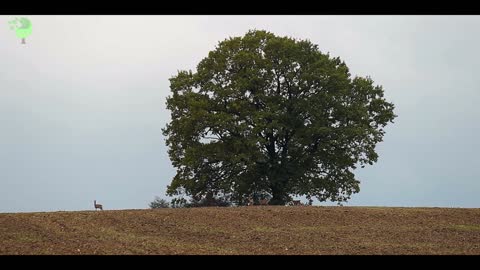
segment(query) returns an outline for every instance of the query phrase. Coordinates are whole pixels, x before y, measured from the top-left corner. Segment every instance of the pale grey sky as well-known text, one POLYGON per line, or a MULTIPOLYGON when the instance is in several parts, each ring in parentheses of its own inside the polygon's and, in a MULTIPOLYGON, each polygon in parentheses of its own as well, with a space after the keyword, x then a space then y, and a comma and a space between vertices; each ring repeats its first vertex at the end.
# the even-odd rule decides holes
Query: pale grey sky
POLYGON ((103 204, 105 209, 123 209, 146 208, 155 195, 164 196, 165 190, 175 172, 169 160, 161 129, 169 120, 169 113, 165 107, 165 99, 169 92, 169 78, 179 70, 195 69, 196 64, 222 39, 243 35, 250 29, 263 29, 277 34, 312 40, 323 51, 344 59, 354 75, 371 76, 375 83, 383 85, 387 99, 396 105, 397 119, 388 127, 384 142, 378 145, 379 162, 356 172, 361 182, 361 191, 346 205, 480 207, 480 167, 478 163, 480 129, 478 125, 480 118, 480 16, 29 16, 34 30, 24 46, 7 24, 15 16, 0 16, 0 212, 48 211, 93 209, 93 199, 103 204))

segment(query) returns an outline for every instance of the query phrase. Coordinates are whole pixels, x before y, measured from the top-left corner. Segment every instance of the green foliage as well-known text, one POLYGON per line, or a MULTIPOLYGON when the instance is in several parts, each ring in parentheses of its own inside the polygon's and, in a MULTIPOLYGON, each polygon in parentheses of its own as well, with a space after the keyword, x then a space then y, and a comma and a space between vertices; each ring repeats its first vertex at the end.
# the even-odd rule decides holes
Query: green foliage
POLYGON ((187 207, 187 200, 183 198, 175 198, 173 199, 172 199, 171 203, 171 207, 174 208, 182 208, 187 207))
POLYGON ((232 206, 231 200, 229 195, 221 194, 214 195, 211 193, 207 193, 205 197, 197 196, 193 196, 188 204, 186 204, 186 207, 208 207, 212 206, 219 207, 227 207, 232 206))
POLYGON ((154 201, 150 202, 149 207, 152 209, 164 208, 168 208, 170 207, 170 203, 168 201, 157 196, 156 196, 154 201))
POLYGON ((11 30, 15 30, 17 37, 21 38, 25 38, 29 36, 32 32, 32 25, 29 19, 25 18, 15 18, 14 20, 10 21, 9 20, 10 28, 11 30))
POLYGON ((244 204, 252 194, 271 193, 270 204, 284 204, 296 195, 314 197, 321 201, 329 200, 338 202, 347 201, 353 193, 359 192, 359 182, 352 173, 355 168, 376 162, 378 157, 374 147, 383 139, 385 126, 395 118, 394 105, 385 100, 383 87, 374 85, 371 78, 352 77, 346 64, 337 57, 332 57, 319 51, 318 46, 309 41, 277 36, 265 31, 249 31, 245 36, 229 38, 223 41, 198 64, 196 73, 189 71, 181 71, 170 79, 171 94, 167 99, 167 107, 171 112, 171 122, 163 129, 171 161, 177 172, 167 190, 168 195, 184 194, 197 198, 203 198, 219 193, 231 195, 231 199, 238 204, 244 204))
POLYGON ((214 196, 212 193, 210 193, 203 197, 199 196, 192 196, 189 201, 182 197, 177 198, 173 198, 171 202, 171 208, 183 208, 206 207, 227 207, 232 206, 231 200, 229 195, 219 194, 214 196))

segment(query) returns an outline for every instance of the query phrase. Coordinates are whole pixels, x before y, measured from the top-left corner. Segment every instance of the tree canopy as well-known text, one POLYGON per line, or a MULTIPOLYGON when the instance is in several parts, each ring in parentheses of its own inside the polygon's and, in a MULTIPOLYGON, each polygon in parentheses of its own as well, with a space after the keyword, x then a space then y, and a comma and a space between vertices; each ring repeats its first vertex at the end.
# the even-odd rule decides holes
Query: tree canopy
POLYGON ((385 126, 395 118, 394 105, 386 101, 382 86, 375 85, 370 77, 352 77, 346 64, 339 58, 321 52, 317 46, 309 41, 277 36, 267 31, 251 30, 242 37, 232 37, 220 42, 198 65, 196 72, 182 71, 170 79, 171 94, 167 99, 167 107, 171 112, 171 120, 163 130, 171 161, 177 172, 167 190, 167 195, 177 195, 182 192, 195 198, 211 197, 217 194, 230 194, 233 201, 242 205, 252 196, 263 194, 271 197, 270 204, 285 204, 294 196, 305 196, 323 201, 347 201, 353 193, 359 192, 359 182, 352 171, 358 167, 377 162, 378 156, 374 146, 383 140, 385 126))

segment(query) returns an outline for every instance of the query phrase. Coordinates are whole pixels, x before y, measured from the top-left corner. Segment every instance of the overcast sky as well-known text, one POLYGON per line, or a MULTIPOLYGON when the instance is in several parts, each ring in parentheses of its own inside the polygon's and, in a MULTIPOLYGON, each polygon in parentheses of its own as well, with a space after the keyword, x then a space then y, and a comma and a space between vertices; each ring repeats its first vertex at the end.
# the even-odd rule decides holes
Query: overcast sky
POLYGON ((103 204, 105 209, 123 209, 146 208, 155 196, 165 196, 165 190, 175 172, 170 162, 161 130, 170 119, 164 100, 169 93, 169 78, 179 70, 195 69, 196 65, 219 41, 229 37, 243 35, 250 29, 264 29, 276 34, 311 40, 323 51, 342 58, 350 68, 352 75, 368 76, 384 87, 386 98, 395 104, 397 117, 394 124, 387 127, 384 141, 378 145, 379 160, 375 165, 355 171, 361 182, 361 191, 346 205, 381 206, 480 207, 479 121, 480 117, 480 17, 476 16, 28 16, 34 27, 24 46, 7 25, 12 16, 0 16, 0 212, 79 210, 93 209, 93 199, 103 204))

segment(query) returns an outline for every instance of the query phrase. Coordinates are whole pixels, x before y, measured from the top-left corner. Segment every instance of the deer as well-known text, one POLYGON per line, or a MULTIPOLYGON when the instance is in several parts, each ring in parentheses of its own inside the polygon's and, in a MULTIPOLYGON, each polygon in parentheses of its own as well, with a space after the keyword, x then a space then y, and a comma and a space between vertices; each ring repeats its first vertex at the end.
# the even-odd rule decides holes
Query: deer
POLYGON ((260 205, 268 205, 269 201, 268 199, 262 199, 259 201, 260 205))
POLYGON ((94 202, 94 206, 96 211, 98 209, 103 210, 103 206, 101 204, 97 204, 95 199, 94 202))
MULTIPOLYGON (((259 205, 268 205, 269 201, 269 199, 263 199, 259 200, 259 205)), ((253 206, 254 204, 254 199, 251 197, 248 198, 247 206, 253 206)))
POLYGON ((301 206, 302 205, 300 200, 294 200, 292 201, 291 201, 289 205, 294 206, 301 206))

